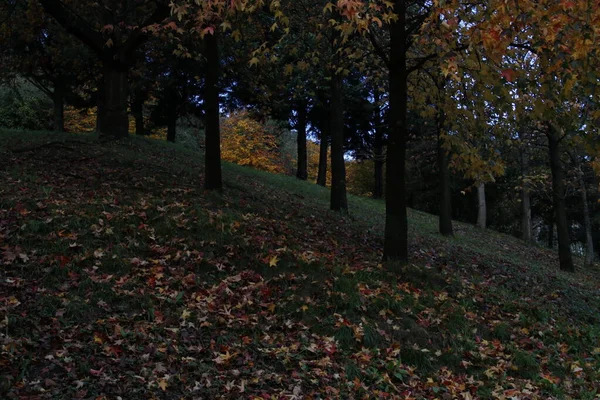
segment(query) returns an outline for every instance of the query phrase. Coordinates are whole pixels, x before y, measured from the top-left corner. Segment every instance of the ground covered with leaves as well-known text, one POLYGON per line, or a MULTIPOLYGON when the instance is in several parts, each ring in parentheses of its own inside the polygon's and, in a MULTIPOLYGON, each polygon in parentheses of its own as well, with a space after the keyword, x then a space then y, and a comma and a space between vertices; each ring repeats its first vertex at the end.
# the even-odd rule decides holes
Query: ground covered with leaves
POLYGON ((203 192, 201 155, 161 143, 134 139, 122 143, 100 144, 85 136, 2 132, 0 156, 0 397, 10 399, 180 399, 248 398, 253 399, 397 398, 402 399, 597 399, 600 392, 600 280, 596 271, 579 270, 573 276, 558 272, 556 253, 524 244, 514 238, 458 224, 456 238, 446 239, 436 234, 436 217, 416 212, 410 213, 412 262, 408 267, 380 266, 384 208, 381 202, 351 197, 349 218, 327 211, 328 190, 311 184, 226 164, 224 193, 203 192))

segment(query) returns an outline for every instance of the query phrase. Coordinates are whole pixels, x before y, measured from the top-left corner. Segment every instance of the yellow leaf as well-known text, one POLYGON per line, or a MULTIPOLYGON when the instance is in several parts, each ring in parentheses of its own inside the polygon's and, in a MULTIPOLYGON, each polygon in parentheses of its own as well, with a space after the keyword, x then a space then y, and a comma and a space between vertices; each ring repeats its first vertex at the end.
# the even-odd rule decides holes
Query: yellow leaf
POLYGON ((232 26, 230 22, 226 21, 224 21, 221 25, 221 27, 224 32, 228 30, 231 30, 232 26))
POLYGON ((94 342, 100 344, 102 344, 103 343, 103 339, 99 336, 96 334, 94 334, 94 342))
POLYGON ((184 320, 185 320, 191 316, 191 312, 186 309, 184 309, 182 313, 180 318, 184 320))
POLYGON ((166 389, 168 386, 167 380, 162 378, 158 380, 158 386, 164 391, 166 391, 166 389))
POLYGON ((277 254, 270 259, 269 264, 270 267, 275 267, 279 261, 277 254))
POLYGON ((310 308, 306 305, 303 305, 301 308, 304 312, 308 310, 310 308))
POLYGON ((109 48, 113 46, 114 43, 113 43, 112 39, 109 38, 105 44, 105 46, 109 48))
POLYGON ((257 57, 253 57, 249 62, 249 66, 253 66, 258 64, 259 63, 259 59, 257 57))

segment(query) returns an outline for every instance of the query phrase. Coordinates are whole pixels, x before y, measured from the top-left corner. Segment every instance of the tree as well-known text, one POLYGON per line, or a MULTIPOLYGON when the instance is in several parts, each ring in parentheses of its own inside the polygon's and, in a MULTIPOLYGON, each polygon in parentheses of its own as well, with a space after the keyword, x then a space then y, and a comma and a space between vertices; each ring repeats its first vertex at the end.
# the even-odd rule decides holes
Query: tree
POLYGON ((20 78, 25 79, 47 96, 53 103, 52 129, 64 132, 64 111, 65 103, 81 104, 86 101, 79 95, 83 85, 93 80, 94 63, 85 48, 73 39, 57 24, 45 15, 37 3, 16 2, 12 5, 10 2, 1 7, 6 7, 6 15, 0 7, 0 14, 9 16, 0 25, 0 51, 2 74, 2 80, 6 82, 20 78))
POLYGON ((95 0, 77 1, 39 0, 46 12, 50 15, 72 35, 78 39, 97 55, 102 64, 102 88, 98 88, 101 95, 98 112, 99 121, 98 125, 100 137, 105 139, 126 137, 128 133, 128 74, 134 59, 135 52, 150 36, 150 27, 164 21, 169 15, 168 1, 158 1, 144 0, 131 7, 129 3, 113 0, 102 2, 95 0))

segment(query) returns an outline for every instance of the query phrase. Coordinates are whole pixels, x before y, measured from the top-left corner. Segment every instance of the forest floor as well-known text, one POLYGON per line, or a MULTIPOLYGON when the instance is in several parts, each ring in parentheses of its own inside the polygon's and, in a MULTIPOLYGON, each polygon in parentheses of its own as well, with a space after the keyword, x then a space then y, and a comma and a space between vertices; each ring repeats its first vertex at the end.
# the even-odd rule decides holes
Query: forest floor
POLYGON ((380 264, 384 211, 383 202, 349 196, 350 217, 328 211, 328 190, 307 182, 225 164, 223 193, 202 191, 202 156, 174 145, 135 138, 120 143, 98 144, 89 136, 9 132, 0 132, 0 398, 14 399, 214 399, 218 398, 279 399, 371 398, 426 399, 600 399, 600 272, 579 267, 574 275, 559 272, 556 252, 528 245, 512 237, 458 223, 454 239, 438 236, 436 216, 410 211, 411 265, 385 267, 380 264))

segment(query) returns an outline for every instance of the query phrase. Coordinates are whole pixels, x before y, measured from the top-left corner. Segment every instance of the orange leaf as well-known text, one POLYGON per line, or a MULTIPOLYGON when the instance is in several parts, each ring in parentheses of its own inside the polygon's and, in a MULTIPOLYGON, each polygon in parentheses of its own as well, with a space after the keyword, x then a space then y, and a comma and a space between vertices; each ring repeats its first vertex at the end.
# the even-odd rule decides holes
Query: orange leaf
POLYGON ((516 76, 516 72, 512 69, 506 69, 502 71, 501 76, 505 78, 507 82, 513 82, 516 76))

